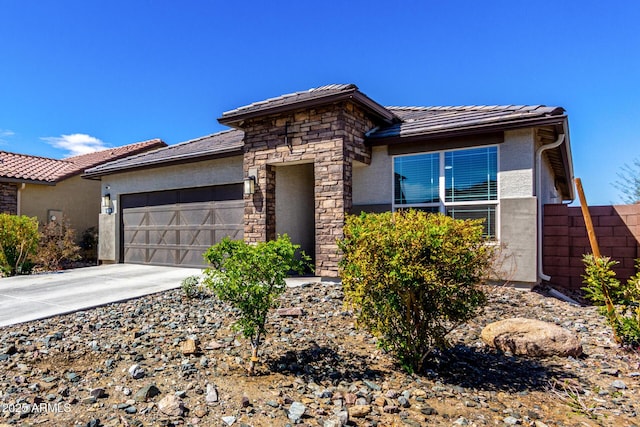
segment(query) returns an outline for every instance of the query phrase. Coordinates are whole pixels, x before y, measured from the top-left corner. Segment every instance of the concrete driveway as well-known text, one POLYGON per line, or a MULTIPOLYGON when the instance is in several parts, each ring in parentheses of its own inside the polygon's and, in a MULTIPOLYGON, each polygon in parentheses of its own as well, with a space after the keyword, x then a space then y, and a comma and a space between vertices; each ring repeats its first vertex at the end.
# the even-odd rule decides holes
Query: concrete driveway
POLYGON ((202 270, 195 268, 183 268, 125 264, 114 264, 70 270, 53 273, 5 278, 0 278, 0 327, 62 314, 119 301, 126 300, 162 291, 179 287, 183 279, 191 275, 199 274, 202 270))

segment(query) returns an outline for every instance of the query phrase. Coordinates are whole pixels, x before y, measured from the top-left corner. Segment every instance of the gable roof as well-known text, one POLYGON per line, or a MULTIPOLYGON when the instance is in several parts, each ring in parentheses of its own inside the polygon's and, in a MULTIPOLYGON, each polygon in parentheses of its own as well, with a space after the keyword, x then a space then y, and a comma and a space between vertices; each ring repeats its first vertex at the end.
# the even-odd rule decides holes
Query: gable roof
POLYGON ((199 161, 208 158, 224 157, 242 154, 242 148, 244 144, 244 132, 237 130, 228 130, 165 147, 151 152, 147 152, 106 163, 86 170, 83 176, 87 178, 95 178, 112 173, 148 167, 161 166, 176 163, 185 163, 191 161, 199 161))
POLYGON ((484 131, 488 132, 497 130, 547 124, 544 122, 556 123, 565 118, 564 111, 561 107, 549 107, 542 105, 508 105, 496 106, 461 106, 439 107, 386 107, 403 120, 368 134, 369 141, 387 144, 394 139, 404 139, 414 137, 421 137, 449 135, 460 135, 484 131))
POLYGON ((275 114, 296 109, 329 104, 335 102, 349 99, 359 104, 372 114, 385 122, 390 123, 398 119, 393 113, 362 93, 355 84, 331 84, 303 91, 287 94, 261 101, 252 103, 223 113, 218 122, 232 127, 241 128, 243 121, 249 119, 270 114, 275 114))
POLYGON ((159 139, 151 140, 72 157, 61 160, 37 156, 0 151, 0 180, 15 182, 28 182, 46 184, 52 184, 81 173, 87 168, 144 151, 166 146, 164 142, 159 139))

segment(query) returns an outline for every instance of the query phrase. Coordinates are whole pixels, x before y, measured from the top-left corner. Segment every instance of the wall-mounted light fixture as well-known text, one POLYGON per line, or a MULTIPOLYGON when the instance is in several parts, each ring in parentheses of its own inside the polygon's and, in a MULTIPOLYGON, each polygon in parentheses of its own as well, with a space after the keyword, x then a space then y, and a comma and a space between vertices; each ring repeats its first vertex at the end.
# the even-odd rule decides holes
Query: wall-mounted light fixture
POLYGON ((252 176, 245 177, 243 181, 244 187, 244 195, 253 195, 255 192, 255 176, 252 175, 252 176))
POLYGON ((104 211, 108 214, 112 214, 111 201, 110 195, 111 194, 107 193, 102 197, 102 207, 104 211))

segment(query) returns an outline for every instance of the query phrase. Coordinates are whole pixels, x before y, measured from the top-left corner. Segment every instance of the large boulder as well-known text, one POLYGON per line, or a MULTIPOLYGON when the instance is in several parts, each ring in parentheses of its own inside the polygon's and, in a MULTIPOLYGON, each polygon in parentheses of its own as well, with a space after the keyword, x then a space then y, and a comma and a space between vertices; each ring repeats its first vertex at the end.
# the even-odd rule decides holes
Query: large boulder
POLYGON ((537 320, 522 318, 513 318, 492 323, 486 326, 481 333, 482 340, 488 345, 504 352, 510 352, 516 355, 525 355, 535 357, 564 356, 579 356, 582 352, 582 347, 577 337, 569 331, 554 324, 537 320))

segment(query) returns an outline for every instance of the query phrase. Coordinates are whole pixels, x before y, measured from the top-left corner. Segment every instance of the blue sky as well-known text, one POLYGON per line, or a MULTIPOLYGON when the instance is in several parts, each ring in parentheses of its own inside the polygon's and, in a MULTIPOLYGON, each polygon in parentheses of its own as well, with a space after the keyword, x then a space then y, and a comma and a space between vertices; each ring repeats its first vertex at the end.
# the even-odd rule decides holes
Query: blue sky
POLYGON ((0 0, 0 150, 62 158, 72 153, 160 138, 170 145, 225 129, 215 121, 224 111, 266 98, 332 83, 354 83, 369 96, 383 105, 459 105, 542 104, 563 106, 568 112, 576 177, 581 177, 590 204, 606 204, 622 200, 612 184, 620 167, 640 156, 640 1, 556 1, 338 1, 155 1, 151 0, 69 1, 0 0))

